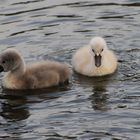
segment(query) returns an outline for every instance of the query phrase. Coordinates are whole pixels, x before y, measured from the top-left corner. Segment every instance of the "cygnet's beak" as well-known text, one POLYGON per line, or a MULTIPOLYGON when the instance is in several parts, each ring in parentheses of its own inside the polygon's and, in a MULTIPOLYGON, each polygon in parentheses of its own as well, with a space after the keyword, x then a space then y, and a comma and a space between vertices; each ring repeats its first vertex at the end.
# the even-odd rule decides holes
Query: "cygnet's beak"
POLYGON ((96 54, 95 57, 95 65, 96 67, 100 67, 101 65, 101 58, 102 58, 100 54, 96 54))
POLYGON ((0 64, 0 72, 3 72, 4 70, 4 69, 0 64))

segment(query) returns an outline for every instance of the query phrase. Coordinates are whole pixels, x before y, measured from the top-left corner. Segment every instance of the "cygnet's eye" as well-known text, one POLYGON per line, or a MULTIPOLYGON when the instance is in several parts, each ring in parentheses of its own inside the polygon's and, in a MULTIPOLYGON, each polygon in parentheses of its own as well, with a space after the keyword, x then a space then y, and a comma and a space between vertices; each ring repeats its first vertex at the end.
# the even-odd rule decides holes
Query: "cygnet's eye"
POLYGON ((102 49, 101 51, 102 53, 104 49, 102 49))
POLYGON ((3 64, 5 64, 7 62, 3 60, 2 63, 3 64))
POLYGON ((92 49, 92 52, 95 53, 94 49, 92 49))

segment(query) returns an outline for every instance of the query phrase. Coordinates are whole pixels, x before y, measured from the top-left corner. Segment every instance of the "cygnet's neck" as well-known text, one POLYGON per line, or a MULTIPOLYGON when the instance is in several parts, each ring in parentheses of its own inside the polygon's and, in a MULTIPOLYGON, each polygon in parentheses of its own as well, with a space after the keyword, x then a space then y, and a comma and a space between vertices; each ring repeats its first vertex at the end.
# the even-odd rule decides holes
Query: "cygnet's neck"
POLYGON ((20 76, 24 74, 26 70, 26 65, 23 59, 21 57, 21 61, 18 67, 17 67, 13 70, 12 70, 9 72, 13 74, 12 75, 14 74, 16 76, 20 76))

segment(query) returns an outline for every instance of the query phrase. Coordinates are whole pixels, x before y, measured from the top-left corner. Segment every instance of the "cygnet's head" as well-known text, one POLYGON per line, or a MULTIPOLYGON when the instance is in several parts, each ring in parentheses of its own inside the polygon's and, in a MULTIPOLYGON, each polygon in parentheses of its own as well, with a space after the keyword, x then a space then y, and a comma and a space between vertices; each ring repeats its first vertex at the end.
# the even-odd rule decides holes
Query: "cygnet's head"
POLYGON ((104 53, 106 49, 107 51, 107 46, 105 40, 101 37, 94 37, 90 42, 91 50, 93 54, 95 61, 95 65, 96 67, 100 67, 102 63, 102 56, 104 53))
POLYGON ((3 72, 13 71, 20 67, 22 64, 23 66, 23 62, 22 58, 17 50, 10 48, 4 51, 0 54, 0 72, 5 71, 3 72))

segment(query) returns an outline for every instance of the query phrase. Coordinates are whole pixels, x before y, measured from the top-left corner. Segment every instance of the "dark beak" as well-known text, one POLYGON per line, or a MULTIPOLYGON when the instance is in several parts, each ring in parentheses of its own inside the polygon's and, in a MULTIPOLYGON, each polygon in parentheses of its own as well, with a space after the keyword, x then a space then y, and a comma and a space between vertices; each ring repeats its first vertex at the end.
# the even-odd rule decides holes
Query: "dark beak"
POLYGON ((99 56, 95 55, 95 65, 96 67, 100 67, 101 65, 101 55, 97 55, 99 56))
POLYGON ((0 72, 3 72, 4 70, 4 69, 0 64, 0 72))

